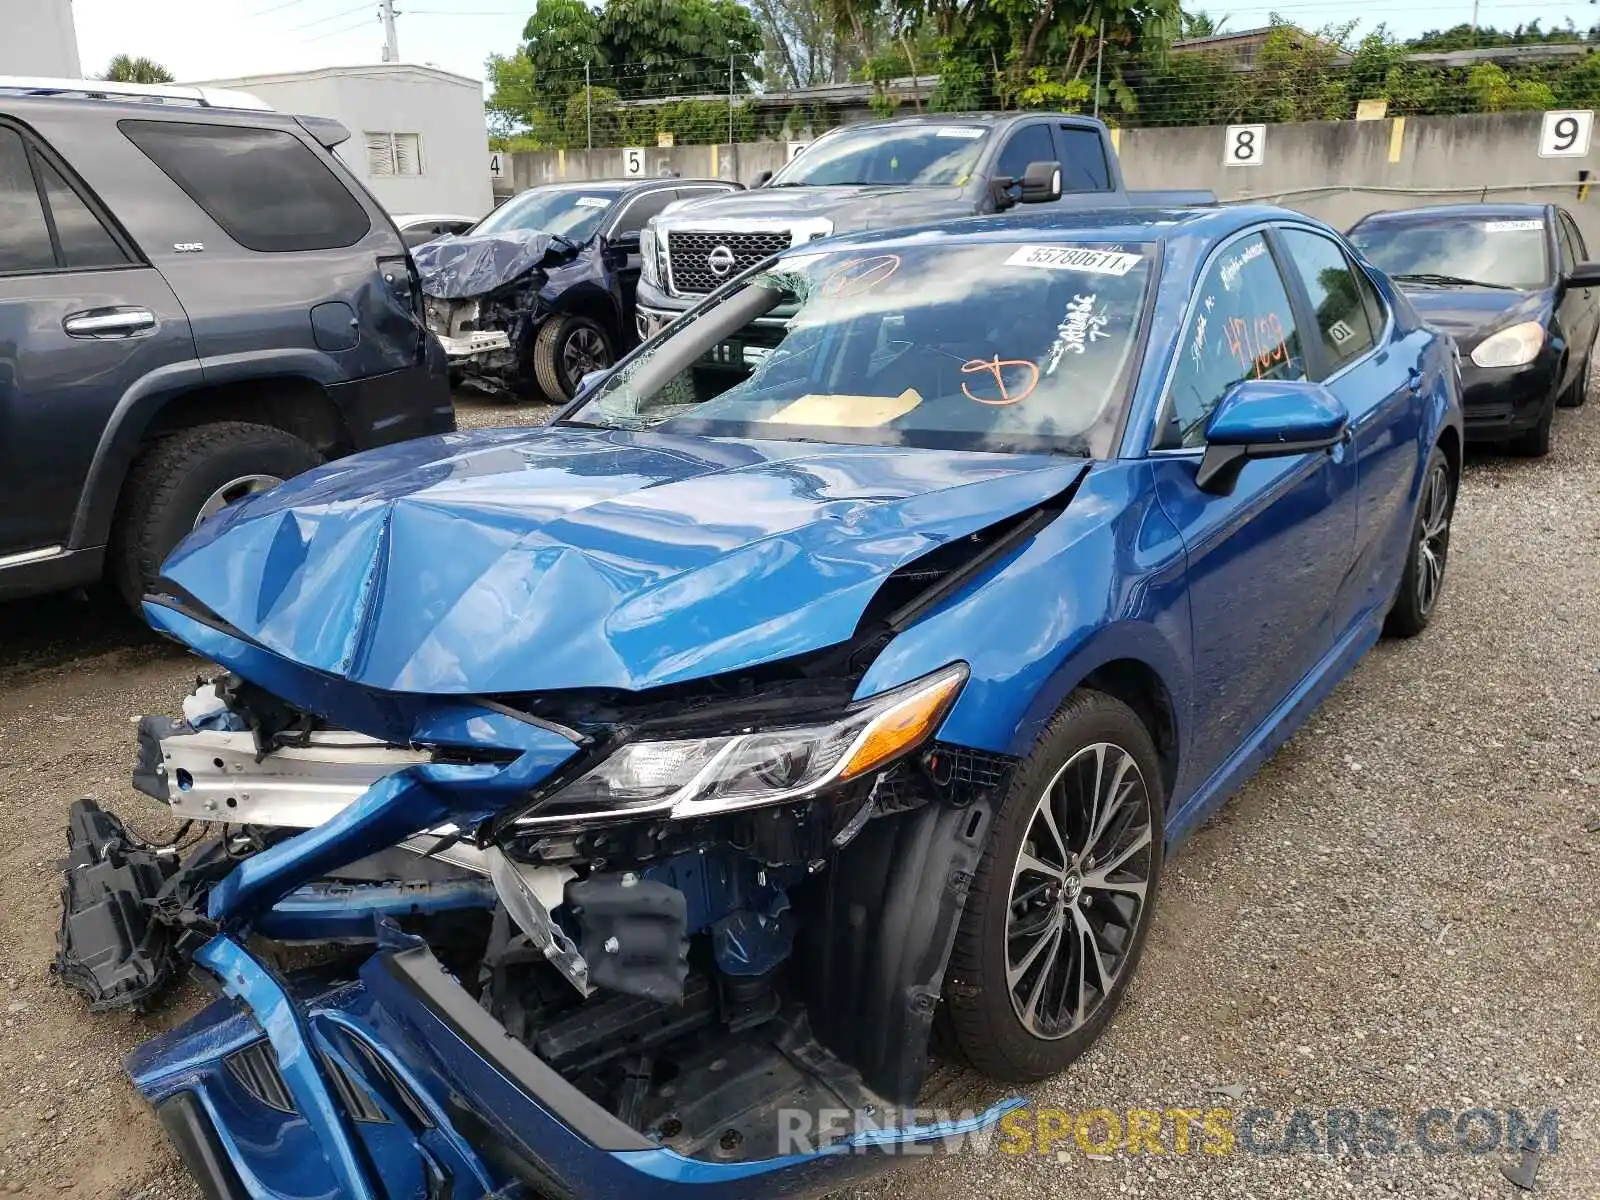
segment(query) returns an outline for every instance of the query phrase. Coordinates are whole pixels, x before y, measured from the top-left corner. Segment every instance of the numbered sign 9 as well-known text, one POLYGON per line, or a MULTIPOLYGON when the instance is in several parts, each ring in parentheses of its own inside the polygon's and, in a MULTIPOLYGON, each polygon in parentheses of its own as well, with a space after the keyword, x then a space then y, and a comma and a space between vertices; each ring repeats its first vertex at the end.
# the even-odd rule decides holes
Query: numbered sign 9
POLYGON ((1593 110, 1546 111, 1543 118, 1538 152, 1540 157, 1585 157, 1589 152, 1594 115, 1593 110))
POLYGON ((1266 126, 1262 124, 1248 125, 1230 125, 1225 128, 1224 166, 1262 166, 1266 126))
POLYGON ((645 174, 645 152, 643 148, 637 147, 623 148, 623 174, 628 177, 637 177, 645 174))

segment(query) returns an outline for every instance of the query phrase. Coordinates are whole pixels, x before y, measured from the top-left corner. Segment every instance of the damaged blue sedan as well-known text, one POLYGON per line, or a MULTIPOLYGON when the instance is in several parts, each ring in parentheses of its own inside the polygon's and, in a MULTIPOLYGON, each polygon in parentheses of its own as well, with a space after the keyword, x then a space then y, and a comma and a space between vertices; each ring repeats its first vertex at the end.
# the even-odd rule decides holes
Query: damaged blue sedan
POLYGON ((98 1008, 146 1005, 190 962, 220 993, 208 1009, 130 1055, 128 1070, 211 1197, 759 1196, 835 1189, 915 1143, 947 1141, 998 1120, 1014 1100, 970 1115, 917 1112, 933 1040, 995 1081, 1018 1085, 1065 1069, 1105 1030, 1140 959, 1168 852, 1290 734, 1381 633, 1418 634, 1439 605, 1462 455, 1454 349, 1326 226, 1275 208, 996 218, 796 246, 730 283, 589 386, 552 426, 457 433, 346 458, 231 508, 199 528, 167 563, 147 619, 218 668, 171 716, 142 720, 135 781, 199 839, 150 846, 89 800, 71 812, 58 971, 98 1008))

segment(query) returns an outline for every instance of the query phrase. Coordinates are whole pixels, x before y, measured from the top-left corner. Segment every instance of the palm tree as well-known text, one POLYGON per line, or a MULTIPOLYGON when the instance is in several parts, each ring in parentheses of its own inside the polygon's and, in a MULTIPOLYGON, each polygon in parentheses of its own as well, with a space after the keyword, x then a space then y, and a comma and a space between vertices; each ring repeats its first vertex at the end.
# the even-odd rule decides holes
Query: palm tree
POLYGON ((1181 14, 1181 23, 1180 38, 1185 39, 1216 36, 1221 34, 1230 17, 1226 15, 1216 19, 1204 12, 1191 13, 1186 11, 1181 14))
POLYGON ((107 81, 153 84, 169 83, 174 81, 173 75, 159 64, 148 58, 142 56, 135 58, 125 54, 119 54, 113 58, 101 78, 107 81))

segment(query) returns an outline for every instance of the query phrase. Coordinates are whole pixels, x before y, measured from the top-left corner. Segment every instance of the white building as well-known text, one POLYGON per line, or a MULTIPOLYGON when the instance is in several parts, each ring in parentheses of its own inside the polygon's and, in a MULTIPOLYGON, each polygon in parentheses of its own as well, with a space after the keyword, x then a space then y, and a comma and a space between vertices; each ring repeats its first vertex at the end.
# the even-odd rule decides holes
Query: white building
POLYGON ((0 75, 60 78, 80 78, 82 74, 70 0, 0 0, 0 29, 5 33, 0 39, 0 75))
POLYGON ((190 82, 248 92, 280 112, 336 119, 352 134, 336 152, 391 213, 445 213, 476 217, 488 212, 493 203, 482 82, 430 67, 396 63, 321 69, 301 72, 190 82))

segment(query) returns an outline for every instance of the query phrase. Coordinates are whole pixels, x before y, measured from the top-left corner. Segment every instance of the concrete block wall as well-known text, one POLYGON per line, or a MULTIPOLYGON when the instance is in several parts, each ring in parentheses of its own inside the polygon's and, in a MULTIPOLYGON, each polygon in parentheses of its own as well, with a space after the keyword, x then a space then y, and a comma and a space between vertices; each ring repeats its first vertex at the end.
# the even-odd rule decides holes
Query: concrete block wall
MULTIPOLYGON (((1137 188, 1208 188, 1226 202, 1258 201, 1280 203, 1318 217, 1343 230, 1368 211, 1485 199, 1562 204, 1575 215, 1596 257, 1600 259, 1600 189, 1589 195, 1580 184, 1580 170, 1599 171, 1600 135, 1586 158, 1540 158, 1538 152, 1543 113, 1525 113, 1267 125, 1259 167, 1225 166, 1225 127, 1134 128, 1113 130, 1128 187, 1137 188)), ((786 158, 783 142, 644 149, 644 175, 714 176, 750 184, 762 170, 775 170, 786 158)), ((615 178, 624 173, 621 149, 512 155, 511 181, 517 190, 559 180, 615 178)))

